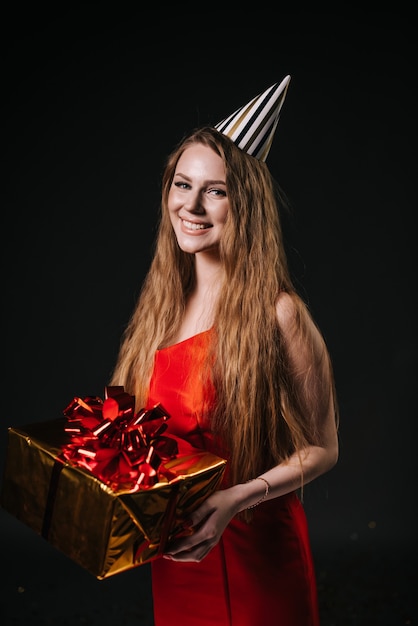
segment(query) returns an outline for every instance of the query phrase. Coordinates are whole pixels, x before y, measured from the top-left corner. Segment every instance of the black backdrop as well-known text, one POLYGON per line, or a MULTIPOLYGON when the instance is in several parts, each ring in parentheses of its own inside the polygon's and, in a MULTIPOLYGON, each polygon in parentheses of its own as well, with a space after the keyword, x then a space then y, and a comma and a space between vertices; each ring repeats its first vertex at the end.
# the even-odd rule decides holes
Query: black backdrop
MULTIPOLYGON (((101 395, 115 360, 121 334, 135 301, 151 255, 164 157, 186 131, 201 123, 215 123, 289 72, 292 79, 268 163, 293 205, 284 223, 293 277, 323 330, 334 360, 341 410, 340 459, 336 468, 308 488, 305 495, 314 549, 317 555, 323 615, 339 625, 375 623, 413 623, 406 586, 416 580, 410 557, 417 554, 414 521, 416 505, 415 382, 416 371, 415 296, 415 117, 415 38, 408 13, 308 13, 280 11, 275 15, 235 15, 232 10, 210 6, 203 17, 188 8, 134 10, 89 4, 53 12, 8 13, 4 15, 3 98, 3 327, 4 341, 1 455, 5 457, 7 426, 56 418, 74 395, 101 395), (371 591, 370 583, 384 572, 386 592, 371 591), (398 621, 384 622, 388 606, 395 607, 398 621), (371 611, 367 623, 360 616, 366 609, 371 611)), ((10 551, 8 609, 15 617, 35 606, 40 625, 52 611, 36 587, 30 604, 15 593, 18 586, 30 587, 31 549, 43 561, 49 586, 68 566, 44 542, 2 511, 2 540, 10 551)), ((65 583, 83 576, 75 566, 65 583)), ((123 585, 119 580, 100 585, 123 585)))

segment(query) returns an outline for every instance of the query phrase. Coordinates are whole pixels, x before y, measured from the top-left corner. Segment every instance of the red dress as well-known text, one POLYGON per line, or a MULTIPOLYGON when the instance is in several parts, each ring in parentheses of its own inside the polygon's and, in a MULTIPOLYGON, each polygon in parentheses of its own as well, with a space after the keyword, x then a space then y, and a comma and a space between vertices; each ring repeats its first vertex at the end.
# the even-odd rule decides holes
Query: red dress
MULTIPOLYGON (((160 557, 151 562, 154 614, 154 626, 319 626, 316 583, 305 513, 297 494, 292 493, 263 503, 254 509, 254 519, 251 525, 234 518, 225 530, 220 541, 201 563, 177 563, 160 557)), ((206 331, 157 352, 150 387, 148 407, 160 401, 170 415, 167 432, 186 439, 195 446, 212 451, 209 424, 199 412, 202 396, 202 386, 199 376, 199 367, 210 340, 211 331, 206 331)))

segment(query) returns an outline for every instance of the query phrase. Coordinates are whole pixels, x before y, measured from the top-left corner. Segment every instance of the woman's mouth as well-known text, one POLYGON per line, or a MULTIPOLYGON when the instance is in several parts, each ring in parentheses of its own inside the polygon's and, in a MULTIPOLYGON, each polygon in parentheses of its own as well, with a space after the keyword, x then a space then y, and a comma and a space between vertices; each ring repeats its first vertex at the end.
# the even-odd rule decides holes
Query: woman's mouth
POLYGON ((211 224, 197 223, 192 222, 182 219, 182 223, 184 227, 190 230, 201 230, 206 229, 211 227, 211 224))

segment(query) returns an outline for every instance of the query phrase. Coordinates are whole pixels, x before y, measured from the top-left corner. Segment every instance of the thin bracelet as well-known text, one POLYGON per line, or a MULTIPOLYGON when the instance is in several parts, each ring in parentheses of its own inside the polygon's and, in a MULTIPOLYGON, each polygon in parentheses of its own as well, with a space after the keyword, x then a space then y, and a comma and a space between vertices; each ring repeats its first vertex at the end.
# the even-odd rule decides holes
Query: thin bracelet
POLYGON ((262 502, 263 502, 268 495, 271 487, 268 481, 264 478, 260 476, 258 478, 252 479, 246 482, 251 482, 254 480, 260 480, 264 481, 265 485, 265 491, 264 493, 258 501, 252 505, 247 507, 247 509, 251 509, 256 507, 257 506, 262 502))

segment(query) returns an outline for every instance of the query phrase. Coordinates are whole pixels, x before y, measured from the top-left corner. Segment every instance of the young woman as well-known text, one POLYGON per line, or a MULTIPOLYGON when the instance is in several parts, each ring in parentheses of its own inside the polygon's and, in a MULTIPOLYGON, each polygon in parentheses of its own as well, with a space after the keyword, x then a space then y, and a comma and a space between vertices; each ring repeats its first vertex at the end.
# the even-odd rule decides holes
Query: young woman
POLYGON ((161 214, 155 252, 136 307, 126 329, 111 382, 135 396, 138 408, 161 402, 170 415, 168 431, 228 460, 222 487, 208 498, 188 519, 192 533, 170 544, 165 555, 151 562, 155 626, 319 626, 315 575, 305 513, 299 496, 301 488, 336 465, 338 454, 338 411, 330 357, 322 335, 291 281, 284 250, 279 215, 280 193, 264 161, 278 120, 277 115, 263 152, 244 149, 241 142, 219 128, 203 127, 184 138, 168 158, 162 181, 161 214))

